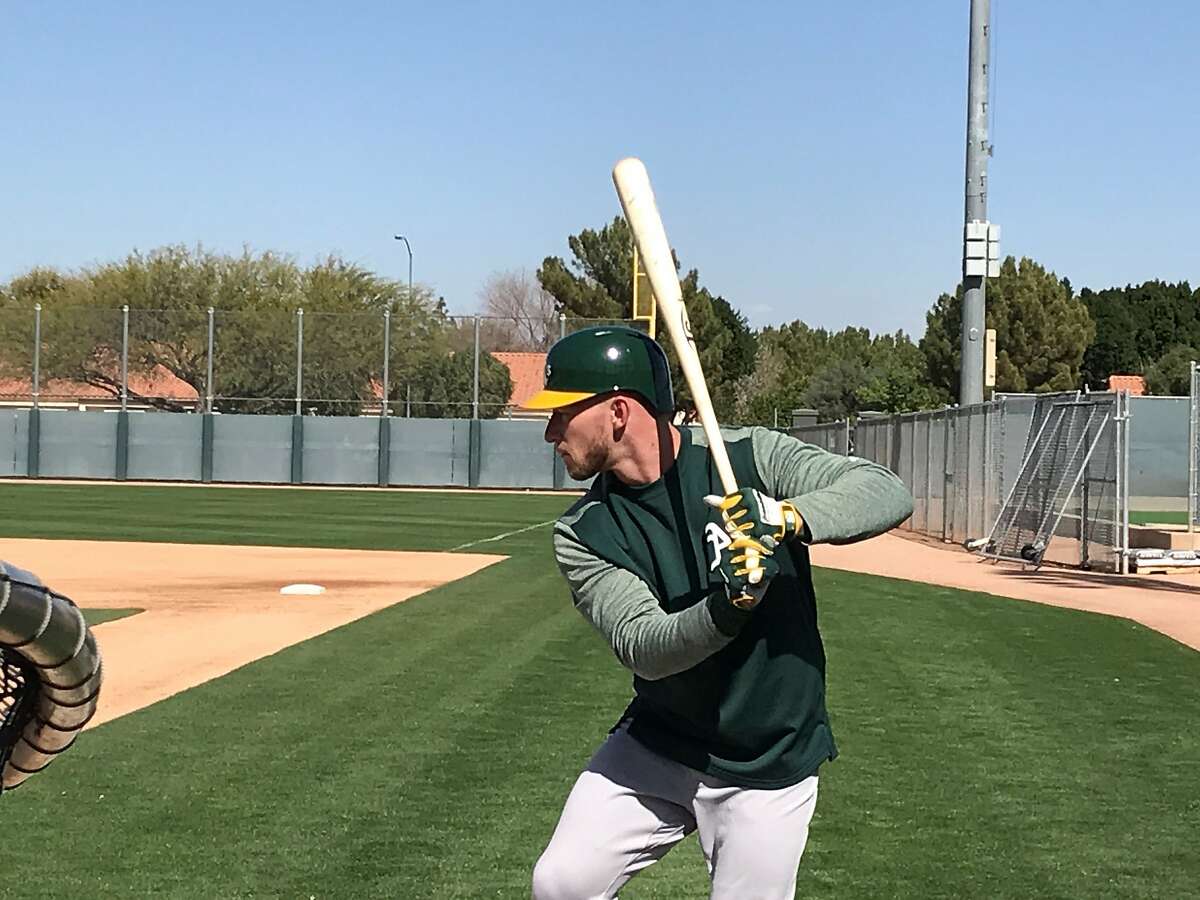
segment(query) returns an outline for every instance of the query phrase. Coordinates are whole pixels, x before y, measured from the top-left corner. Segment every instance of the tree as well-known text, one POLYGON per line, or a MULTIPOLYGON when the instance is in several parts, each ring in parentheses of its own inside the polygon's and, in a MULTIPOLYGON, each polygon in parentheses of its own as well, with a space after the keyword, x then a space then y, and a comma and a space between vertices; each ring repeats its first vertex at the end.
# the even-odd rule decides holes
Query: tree
MULTIPOLYGON (((1018 263, 1010 256, 1002 264, 1000 277, 988 281, 986 326, 997 331, 996 390, 1011 392, 1044 392, 1077 389, 1080 384, 1080 367, 1085 349, 1095 335, 1095 327, 1085 306, 1054 273, 1025 257, 1018 263)), ((961 283, 953 295, 943 293, 926 316, 927 328, 919 346, 926 357, 931 385, 955 397, 959 397, 960 339, 963 289, 961 283)))
MULTIPOLYGON (((298 309, 304 309, 304 407, 322 414, 355 412, 372 397, 372 384, 382 379, 384 310, 392 310, 391 373, 393 387, 429 368, 428 359, 448 354, 444 308, 425 290, 414 291, 334 257, 302 270, 293 260, 271 254, 228 256, 173 245, 69 275, 37 270, 10 283, 2 292, 5 306, 42 302, 43 334, 41 361, 43 379, 60 378, 86 382, 119 395, 122 306, 129 305, 129 366, 133 372, 162 366, 204 396, 208 390, 208 308, 214 308, 213 393, 221 412, 291 412, 295 406, 298 309)), ((21 336, 0 326, 0 359, 20 358, 21 336)), ((180 409, 178 398, 133 396, 165 409, 180 409)))
POLYGON ((758 351, 752 372, 738 382, 734 415, 738 422, 770 425, 790 419, 791 410, 800 407, 815 408, 823 421, 855 415, 864 408, 900 412, 940 406, 946 398, 928 384, 924 354, 903 331, 872 337, 867 329, 850 327, 833 333, 798 322, 764 329, 758 337, 758 351))
POLYGON ((1191 361, 1200 360, 1200 354, 1195 347, 1186 345, 1175 345, 1170 348, 1156 361, 1147 368, 1145 374, 1148 392, 1153 395, 1180 396, 1189 396, 1191 392, 1191 361))
POLYGON ((920 348, 901 330, 892 335, 878 335, 872 341, 867 353, 868 360, 864 382, 856 393, 858 406, 854 413, 864 409, 892 412, 907 412, 941 407, 950 401, 948 393, 937 388, 929 383, 925 357, 920 348))
POLYGON ((514 351, 546 351, 559 335, 559 321, 555 297, 524 270, 493 273, 481 289, 482 313, 487 319, 489 331, 487 346, 514 351))
POLYGON ((867 369, 860 360, 852 357, 843 357, 833 359, 814 376, 801 397, 802 406, 816 409, 820 420, 825 421, 844 419, 857 414, 859 407, 859 395, 868 385, 867 369))
POLYGON ((632 308, 632 235, 625 218, 617 217, 598 231, 586 229, 568 238, 568 245, 573 257, 570 265, 558 257, 547 257, 537 274, 538 282, 554 298, 558 311, 571 317, 606 319, 630 318, 632 308))
POLYGON ((1152 280, 1135 286, 1115 287, 1096 292, 1086 288, 1079 293, 1096 325, 1096 336, 1085 352, 1082 371, 1086 380, 1092 388, 1107 388, 1108 377, 1113 374, 1141 374, 1175 344, 1200 346, 1200 289, 1193 293, 1187 281, 1173 284, 1152 280))
POLYGON ((730 336, 730 342, 722 358, 723 377, 711 392, 718 419, 729 421, 734 417, 737 401, 736 385, 744 378, 753 372, 758 346, 757 336, 742 313, 736 309, 722 296, 711 297, 712 309, 723 330, 730 336))
MULTIPOLYGON (((431 418, 469 418, 472 414, 474 379, 474 353, 469 351, 460 351, 434 357, 428 360, 427 367, 411 385, 412 412, 416 417, 431 418)), ((479 363, 480 396, 479 413, 480 418, 494 418, 502 414, 511 396, 512 384, 508 368, 487 353, 481 353, 479 363)))
MULTIPOLYGON (((625 220, 619 216, 596 232, 588 228, 567 239, 573 257, 570 264, 557 257, 547 257, 537 275, 540 284, 554 298, 557 309, 569 317, 570 328, 585 324, 571 319, 629 320, 632 316, 633 268, 632 234, 625 220)), ((737 401, 731 384, 750 370, 753 336, 746 321, 724 297, 717 298, 700 285, 698 270, 692 268, 679 278, 681 290, 709 390, 719 414, 728 415, 737 401)), ((677 409, 688 415, 694 412, 692 398, 668 338, 661 332, 658 336, 670 362, 677 409)))

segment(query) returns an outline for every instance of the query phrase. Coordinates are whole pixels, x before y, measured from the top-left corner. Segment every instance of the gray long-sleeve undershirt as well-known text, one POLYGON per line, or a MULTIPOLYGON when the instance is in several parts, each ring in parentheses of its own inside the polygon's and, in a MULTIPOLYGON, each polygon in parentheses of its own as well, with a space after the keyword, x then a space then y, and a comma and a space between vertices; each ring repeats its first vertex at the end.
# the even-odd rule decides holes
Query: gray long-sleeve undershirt
MULTIPOLYGON (((685 610, 669 614, 662 609, 650 588, 637 576, 597 556, 579 540, 570 524, 578 517, 559 520, 553 533, 557 561, 570 586, 576 608, 605 636, 620 662, 642 678, 654 681, 691 668, 729 643, 751 613, 735 609, 720 592, 685 610)), ((912 512, 912 497, 899 479, 887 469, 856 457, 843 457, 764 428, 723 430, 726 442, 751 439, 758 475, 770 496, 791 501, 801 513, 807 527, 806 542, 850 543, 883 533, 906 519, 912 512)), ((692 441, 705 444, 699 431, 692 441)))

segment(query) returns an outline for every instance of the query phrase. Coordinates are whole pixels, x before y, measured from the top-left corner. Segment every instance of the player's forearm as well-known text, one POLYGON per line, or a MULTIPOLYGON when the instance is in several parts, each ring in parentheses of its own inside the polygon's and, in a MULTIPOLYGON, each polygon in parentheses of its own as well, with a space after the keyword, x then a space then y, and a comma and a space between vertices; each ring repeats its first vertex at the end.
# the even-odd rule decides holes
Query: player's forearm
POLYGON ((856 461, 862 464, 849 469, 831 486, 791 499, 806 523, 812 543, 848 543, 873 537, 899 525, 912 514, 912 497, 900 479, 889 471, 872 463, 856 461))
POLYGON ((856 457, 844 457, 782 435, 763 430, 755 434, 756 459, 760 461, 761 476, 774 496, 789 499, 804 518, 812 543, 848 543, 868 538, 887 531, 907 519, 912 514, 912 496, 902 481, 886 468, 856 457))
POLYGON ((658 680, 692 668, 725 646, 733 639, 740 622, 732 615, 725 624, 733 633, 726 633, 717 622, 722 606, 739 616, 744 615, 733 609, 723 595, 718 593, 708 602, 702 602, 677 613, 665 613, 652 599, 635 607, 617 610, 609 598, 605 598, 604 608, 580 609, 605 636, 621 663, 643 679, 658 680))
POLYGON ((574 539, 567 529, 560 525, 555 534, 555 551, 561 568, 568 581, 576 608, 607 640, 620 662, 642 678, 656 680, 691 668, 728 644, 741 628, 748 614, 733 607, 721 592, 682 611, 671 613, 664 611, 646 584, 630 572, 617 568, 597 557, 574 539))

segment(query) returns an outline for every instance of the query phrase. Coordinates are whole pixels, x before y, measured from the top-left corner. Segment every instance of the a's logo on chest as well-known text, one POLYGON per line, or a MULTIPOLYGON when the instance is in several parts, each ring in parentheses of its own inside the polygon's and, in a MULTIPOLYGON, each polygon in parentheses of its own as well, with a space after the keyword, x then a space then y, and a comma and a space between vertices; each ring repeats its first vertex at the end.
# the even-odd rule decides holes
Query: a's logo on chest
POLYGON ((710 571, 715 571, 719 567, 722 552, 725 548, 729 547, 732 541, 727 532, 715 522, 707 522, 704 531, 704 538, 711 548, 712 552, 712 557, 710 565, 710 571))

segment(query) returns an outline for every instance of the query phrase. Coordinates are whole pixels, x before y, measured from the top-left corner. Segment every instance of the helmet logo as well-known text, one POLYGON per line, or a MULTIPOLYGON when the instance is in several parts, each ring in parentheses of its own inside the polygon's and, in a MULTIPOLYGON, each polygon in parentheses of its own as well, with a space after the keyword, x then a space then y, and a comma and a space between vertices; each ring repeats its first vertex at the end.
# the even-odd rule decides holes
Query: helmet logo
POLYGON ((551 363, 547 360, 545 367, 545 379, 548 383, 552 374, 552 368, 551 363))

